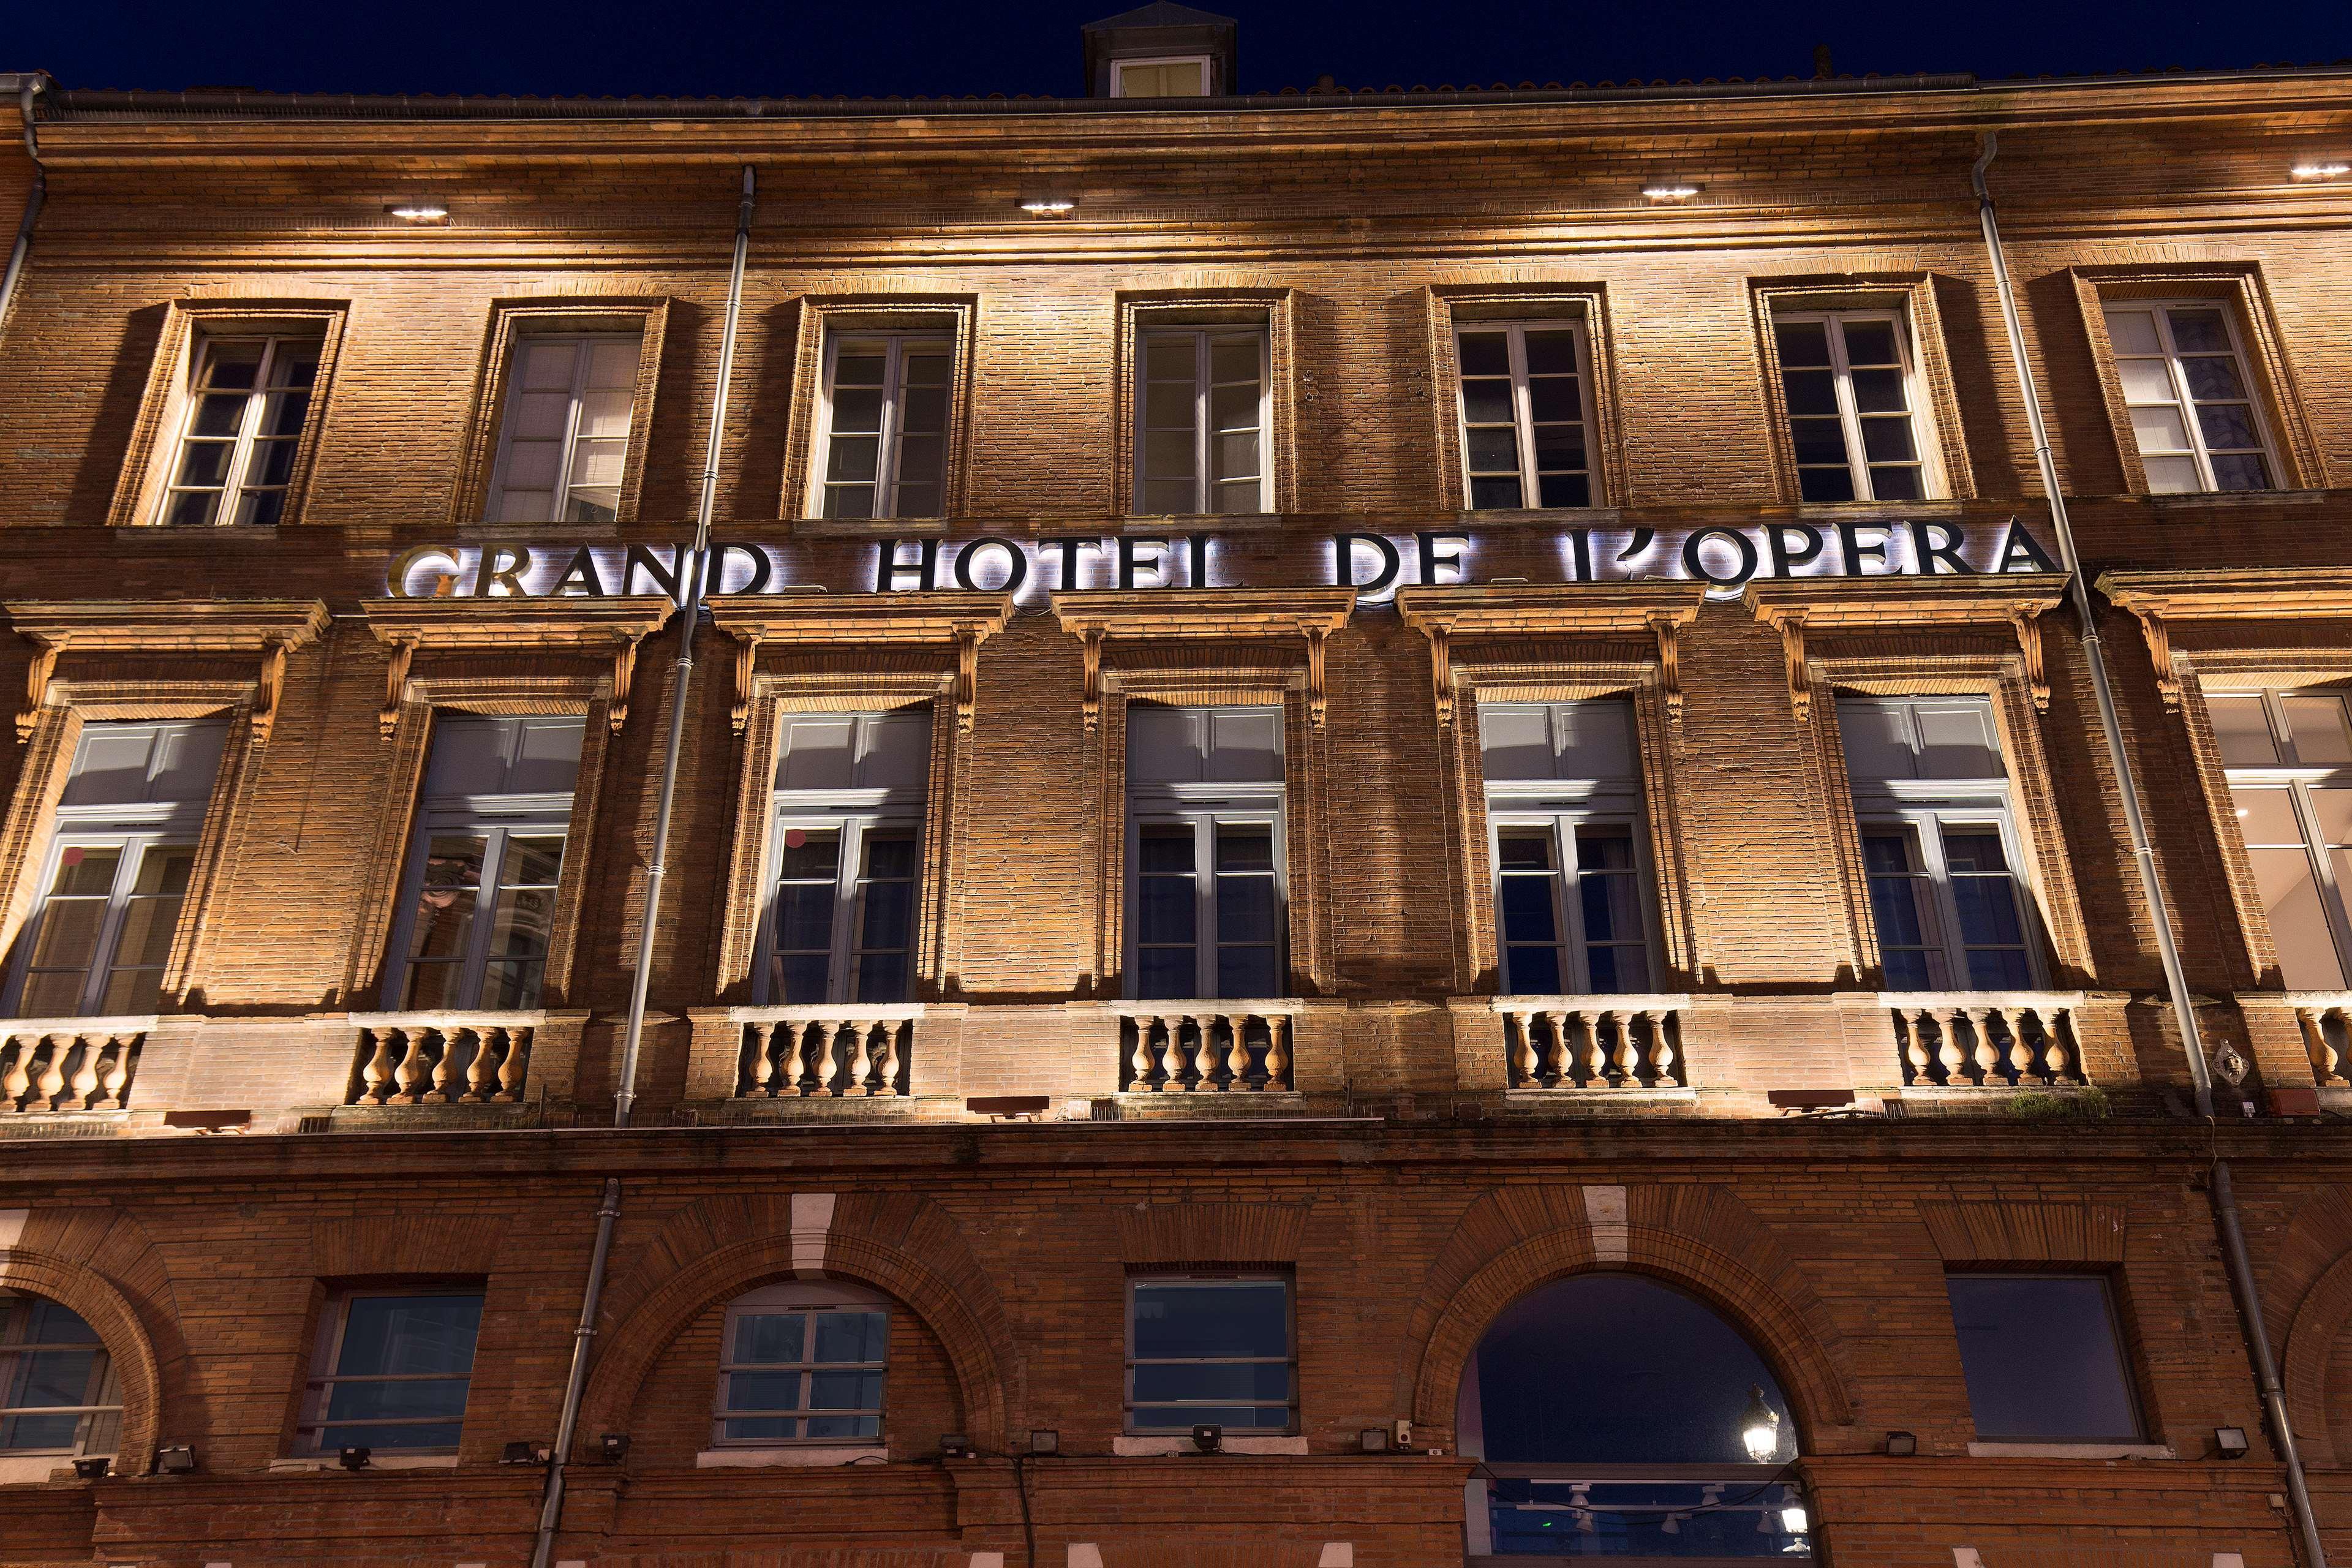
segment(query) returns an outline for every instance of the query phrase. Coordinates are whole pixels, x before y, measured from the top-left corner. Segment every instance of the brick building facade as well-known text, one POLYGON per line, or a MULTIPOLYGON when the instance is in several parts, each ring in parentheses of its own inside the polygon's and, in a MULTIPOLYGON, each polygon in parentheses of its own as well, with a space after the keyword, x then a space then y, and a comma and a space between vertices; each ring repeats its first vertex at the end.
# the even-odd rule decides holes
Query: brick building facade
MULTIPOLYGON (((1230 81, 1231 33, 1166 8, 1090 36, 1096 92, 1076 100, 512 101, 85 92, 20 78, 0 204, 47 188, 4 333, 0 584, 17 742, 0 754, 2 1362, 82 1390, 1 1389, 0 1563, 527 1563, 608 1182, 620 1193, 553 1557, 612 1568, 1462 1563, 1510 1547, 1491 1440, 1465 1429, 1465 1365, 1507 1307, 1559 1280, 1631 1273, 1706 1303, 1770 1368, 1814 1556, 1845 1564, 2286 1564, 2302 1562, 2206 1189, 2215 1157, 2233 1162, 2267 1327, 2330 1551, 2352 1558, 2352 930, 2344 920, 2352 774, 2352 74, 2315 68, 2006 84, 1931 78, 1171 97, 1230 81), (1992 1430, 1954 1306, 1977 1279, 2096 1284, 2133 1429, 2050 1437, 1992 1430), (2022 321, 2221 1107, 2198 1118, 1969 181, 1984 131, 2022 321), (1280 1287, 1294 1372, 1229 1405, 1216 1455, 1138 1406, 1137 1292, 1209 1279, 1280 1287), (869 1394, 721 1405, 751 1340, 796 1310, 871 1326, 869 1394), (689 677, 676 663, 744 167, 759 186, 716 464, 712 592, 689 677), (673 702, 686 723, 630 1125, 612 1125, 673 702), (353 1394, 367 1314, 391 1309, 468 1354, 353 1394)), ((1614 1347, 1628 1367, 1675 1362, 1666 1333, 1614 1347)))

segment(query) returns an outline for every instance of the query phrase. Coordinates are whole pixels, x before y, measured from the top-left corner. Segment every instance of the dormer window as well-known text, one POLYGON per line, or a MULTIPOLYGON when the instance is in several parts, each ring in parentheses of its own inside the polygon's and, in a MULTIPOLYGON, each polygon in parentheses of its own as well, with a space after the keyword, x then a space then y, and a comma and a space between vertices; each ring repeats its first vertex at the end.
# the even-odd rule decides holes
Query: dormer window
POLYGON ((1112 97, 1147 99, 1206 96, 1211 92, 1212 61, 1208 55, 1114 61, 1111 91, 1112 97))

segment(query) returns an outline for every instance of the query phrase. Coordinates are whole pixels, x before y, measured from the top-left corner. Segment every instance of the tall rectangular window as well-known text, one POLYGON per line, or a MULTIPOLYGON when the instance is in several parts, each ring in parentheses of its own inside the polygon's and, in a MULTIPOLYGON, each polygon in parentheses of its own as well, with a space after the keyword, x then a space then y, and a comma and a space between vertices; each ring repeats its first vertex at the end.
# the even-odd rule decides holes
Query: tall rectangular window
POLYGON ((897 1003, 912 996, 924 818, 930 762, 931 714, 925 708, 887 713, 788 715, 783 721, 772 800, 772 897, 761 933, 757 993, 763 1004, 897 1003))
POLYGON ((2010 789, 1990 702, 1981 697, 1842 700, 1838 715, 1886 988, 1896 991, 2013 991, 2037 988, 2043 979, 2042 953, 2029 891, 2022 882, 2010 789))
POLYGON ((1456 333, 1460 374, 1458 410, 1467 504, 1472 509, 1579 508, 1592 505, 1592 479, 1588 437, 1591 424, 1588 351, 1581 321, 1565 320, 1545 322, 1462 325, 1456 333))
POLYGON ((2208 700, 2227 774, 2236 822, 2271 930, 2284 983, 2293 990, 2343 990, 2352 971, 2352 910, 2347 910, 2347 883, 2352 883, 2352 731, 2343 693, 2268 690, 2211 697, 2208 700))
POLYGON ((2273 489, 2278 469, 2230 308, 2222 302, 2130 300, 2107 304, 2105 314, 2115 366, 2150 490, 2158 494, 2273 489))
POLYGON ((1773 327, 1785 405, 1804 501, 1907 500, 1932 498, 1944 493, 1906 314, 1898 309, 1798 312, 1774 310, 1773 327))
POLYGON ((1297 1422, 1290 1279, 1282 1276, 1134 1277, 1129 1281, 1127 1429, 1130 1433, 1188 1433, 1194 1425, 1215 1425, 1236 1436, 1295 1431, 1297 1422))
POLYGON ((198 338, 178 446, 159 520, 171 527, 228 524, 273 525, 281 521, 320 358, 322 341, 319 335, 205 335, 198 338))
POLYGON ((1481 704, 1479 716, 1494 873, 1493 896, 1502 954, 1502 989, 1509 994, 1576 994, 1646 992, 1655 984, 1649 866, 1641 813, 1641 783, 1632 705, 1622 699, 1557 704, 1481 704))
POLYGON ((1979 1438, 1985 1441, 2139 1443, 2144 1436, 2107 1279, 2095 1274, 2021 1274, 1985 1272, 1948 1274, 1948 1289, 1974 1424, 1979 1438))
POLYGON ((1146 329, 1139 333, 1137 448, 1139 510, 1144 514, 1256 513, 1271 510, 1268 335, 1264 323, 1229 326, 1146 329))
POLYGON ((636 331, 521 335, 515 342, 487 513, 489 522, 602 522, 614 520, 625 472, 643 338, 636 331))
POLYGON ((433 744, 415 820, 399 926, 394 932, 384 1005, 394 1011, 530 1009, 539 1005, 584 729, 582 718, 489 718, 437 716, 433 744))
POLYGON ((844 519, 931 518, 942 514, 953 337, 942 331, 827 331, 817 450, 812 470, 820 476, 817 515, 844 519))
POLYGON ((1128 708, 1128 989, 1136 999, 1278 997, 1287 992, 1286 858, 1281 709, 1276 708, 1177 708, 1134 702, 1128 708))
POLYGON ((156 1007, 226 736, 224 721, 85 722, 58 811, 39 900, 20 931, 13 974, 12 1014, 23 1017, 143 1015, 156 1007))
POLYGON ((328 1303, 299 1431, 300 1451, 332 1454, 346 1447, 412 1452, 454 1452, 459 1443, 482 1310, 479 1291, 439 1293, 341 1292, 328 1303))

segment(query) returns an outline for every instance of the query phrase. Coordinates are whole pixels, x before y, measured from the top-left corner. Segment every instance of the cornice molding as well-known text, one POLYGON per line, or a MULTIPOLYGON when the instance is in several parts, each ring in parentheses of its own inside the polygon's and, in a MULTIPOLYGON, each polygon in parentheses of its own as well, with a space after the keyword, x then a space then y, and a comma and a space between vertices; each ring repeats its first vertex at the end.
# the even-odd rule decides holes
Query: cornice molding
POLYGON ((978 646, 1004 626, 1013 612, 1009 593, 910 592, 834 596, 814 595, 732 598, 710 602, 713 624, 738 642, 734 695, 730 715, 735 731, 742 733, 748 723, 757 656, 762 643, 798 647, 949 644, 956 649, 955 707, 959 733, 971 733, 973 722, 978 646))
POLYGON ((317 599, 265 600, 211 600, 122 601, 12 601, 1 605, 14 628, 37 649, 28 671, 25 703, 16 719, 19 742, 28 739, 38 721, 58 658, 67 652, 261 654, 255 701, 250 716, 255 743, 267 743, 274 722, 289 652, 316 639, 329 625, 328 606, 317 599))
POLYGON ((2028 574, 1872 578, 1781 578, 1748 582, 1741 601, 1755 617, 1780 631, 1792 702, 1801 719, 1809 715, 1812 688, 1806 663, 1808 634, 1854 635, 1921 627, 2011 626, 2017 640, 2036 710, 2047 710, 2050 698, 2038 616, 2063 603, 2070 577, 2062 572, 2028 574))
POLYGON ((1450 726, 1455 714, 1451 648, 1458 639, 1575 635, 1651 635, 1657 646, 1669 718, 1680 719, 1683 695, 1679 684, 1678 636, 1696 617, 1705 599, 1705 584, 1687 582, 1622 582, 1601 584, 1415 586, 1401 590, 1395 598, 1404 623, 1425 635, 1431 645, 1433 693, 1440 726, 1450 726))
POLYGON ((1251 640, 1300 638, 1306 647, 1309 723, 1320 730, 1327 717, 1326 645, 1329 635, 1344 627, 1357 600, 1354 587, 1325 588, 1226 588, 1055 592, 1050 605, 1065 631, 1080 637, 1083 647, 1083 713, 1085 729, 1091 732, 1099 722, 1102 646, 1110 639, 1251 640))
POLYGON ((2179 710, 2182 692, 2170 642, 2168 623, 2336 618, 2352 617, 2352 567, 2320 566, 2294 568, 2242 568, 2187 571, 2171 570, 2107 571, 2094 584, 2104 596, 2139 619, 2165 705, 2179 710))
POLYGON ((449 597, 369 600, 362 605, 373 633, 392 649, 380 725, 388 737, 396 727, 414 658, 417 652, 474 652, 519 648, 609 655, 613 660, 613 692, 607 720, 615 733, 625 724, 637 645, 668 621, 677 605, 660 595, 604 598, 449 597))

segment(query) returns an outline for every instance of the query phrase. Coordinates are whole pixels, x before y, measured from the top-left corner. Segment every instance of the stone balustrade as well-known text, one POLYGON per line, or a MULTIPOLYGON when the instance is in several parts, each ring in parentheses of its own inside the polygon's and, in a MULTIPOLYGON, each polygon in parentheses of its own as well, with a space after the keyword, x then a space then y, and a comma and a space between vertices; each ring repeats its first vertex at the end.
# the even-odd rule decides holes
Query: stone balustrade
POLYGON ((1290 1091, 1294 1024, 1304 1006, 1296 1000, 1202 1000, 1112 1003, 1119 1020, 1122 1093, 1161 1093, 1275 1092, 1290 1091))
POLYGON ((2293 1007, 2316 1085, 2325 1088, 2352 1088, 2352 992, 2296 992, 2286 995, 2293 1007))
POLYGON ((1681 1089, 1686 1085, 1681 1040, 1691 999, 1686 995, 1628 994, 1591 995, 1509 995, 1494 998, 1492 1007, 1503 1019, 1510 1086, 1515 1089, 1578 1091, 1681 1089))
POLYGON ((522 1099, 535 1033, 546 1016, 536 1010, 353 1015, 351 1021, 358 1026, 355 1060, 344 1103, 356 1106, 515 1103, 522 1099))
POLYGON ((48 1113, 125 1110, 142 1045, 158 1020, 148 1017, 22 1018, 0 1023, 0 1112, 48 1113))
POLYGON ((1889 1009, 1906 1088, 2008 1089, 2036 1085, 2079 1085, 2087 1082, 2074 1018, 2085 1000, 2082 993, 1882 993, 1878 1001, 1889 1009))
POLYGON ((735 1091, 736 1098, 799 1098, 900 1097, 908 1094, 916 1026, 924 1011, 922 1004, 844 1005, 732 1008, 728 1016, 741 1030, 735 1091))

